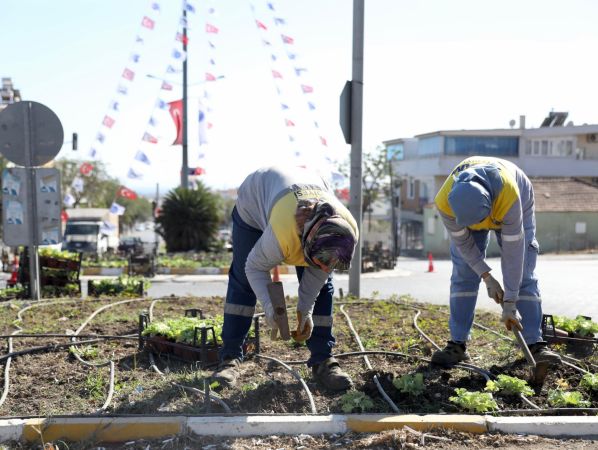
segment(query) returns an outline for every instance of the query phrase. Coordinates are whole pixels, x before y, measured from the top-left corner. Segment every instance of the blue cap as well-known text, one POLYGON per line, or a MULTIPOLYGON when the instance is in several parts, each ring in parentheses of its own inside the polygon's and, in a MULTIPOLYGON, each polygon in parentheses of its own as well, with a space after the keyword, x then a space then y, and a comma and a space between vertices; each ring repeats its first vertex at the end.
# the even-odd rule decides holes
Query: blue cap
POLYGON ((490 215, 492 206, 492 196, 487 188, 488 182, 478 172, 467 170, 459 174, 456 178, 448 197, 448 201, 455 215, 457 224, 463 226, 470 226, 481 222, 490 215))

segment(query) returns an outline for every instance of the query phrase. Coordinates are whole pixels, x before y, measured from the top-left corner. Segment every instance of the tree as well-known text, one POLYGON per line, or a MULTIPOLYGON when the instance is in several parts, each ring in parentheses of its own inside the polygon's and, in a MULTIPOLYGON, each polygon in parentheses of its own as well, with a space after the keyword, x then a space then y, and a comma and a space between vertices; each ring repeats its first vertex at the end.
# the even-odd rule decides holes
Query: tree
POLYGON ((115 200, 126 209, 119 222, 120 227, 132 227, 135 223, 149 220, 152 216, 152 208, 150 203, 147 199, 140 197, 134 200, 116 196, 121 184, 117 179, 108 175, 105 164, 100 161, 94 161, 92 171, 87 175, 82 175, 79 170, 82 162, 66 159, 55 161, 55 167, 59 169, 61 173, 62 193, 69 191, 75 199, 74 207, 80 206, 102 208, 109 208, 115 200), (80 193, 71 188, 72 183, 76 176, 82 177, 84 184, 84 191, 80 193))
POLYGON ((87 175, 82 175, 79 170, 81 165, 80 161, 63 159, 55 161, 55 167, 61 171, 62 189, 63 195, 69 191, 75 200, 73 207, 85 205, 87 207, 105 208, 110 206, 120 185, 118 180, 108 175, 105 165, 100 161, 94 161, 92 171, 87 175), (84 184, 83 192, 80 193, 71 188, 73 181, 77 176, 82 177, 84 184))
MULTIPOLYGON (((373 204, 377 201, 390 197, 389 163, 386 150, 384 146, 378 146, 374 151, 363 154, 362 167, 362 218, 368 213, 368 230, 370 229, 372 208, 373 204)), ((339 169, 345 176, 349 177, 348 171, 349 167, 348 162, 339 169)))
POLYGON ((177 188, 169 192, 162 203, 161 213, 156 220, 158 233, 164 238, 168 252, 187 251, 193 250, 197 251, 208 250, 211 244, 215 239, 219 222, 218 197, 214 194, 199 181, 196 190, 189 190, 177 188))

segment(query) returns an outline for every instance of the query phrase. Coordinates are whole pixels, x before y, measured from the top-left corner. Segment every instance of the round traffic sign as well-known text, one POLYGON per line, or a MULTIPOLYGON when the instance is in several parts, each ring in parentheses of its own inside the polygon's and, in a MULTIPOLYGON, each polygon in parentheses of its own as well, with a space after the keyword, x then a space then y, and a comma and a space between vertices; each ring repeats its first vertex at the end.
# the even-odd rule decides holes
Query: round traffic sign
POLYGON ((53 159, 58 153, 63 144, 64 134, 61 122, 53 111, 41 103, 30 101, 22 101, 8 105, 0 114, 0 153, 12 162, 18 165, 28 167, 42 166, 53 159), (28 146, 31 151, 26 151, 28 146))

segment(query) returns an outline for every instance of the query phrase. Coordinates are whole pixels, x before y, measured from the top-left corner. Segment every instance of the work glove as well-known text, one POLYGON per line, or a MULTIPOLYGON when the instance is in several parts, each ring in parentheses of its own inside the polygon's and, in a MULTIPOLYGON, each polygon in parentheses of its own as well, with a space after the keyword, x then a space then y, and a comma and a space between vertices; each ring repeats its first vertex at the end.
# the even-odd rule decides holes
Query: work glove
POLYGON ((298 342, 304 342, 310 338, 314 327, 312 316, 312 311, 302 312, 304 311, 297 310, 297 329, 291 332, 293 339, 298 342))
POLYGON ((503 301, 502 304, 502 320, 507 330, 511 331, 513 327, 517 328, 520 331, 524 330, 521 324, 521 317, 518 312, 515 301, 503 301))
POLYGON ((486 284, 488 295, 491 298, 499 305, 503 300, 504 292, 500 284, 490 273, 487 277, 483 278, 484 283, 486 284))
POLYGON ((275 320, 275 314, 273 306, 270 301, 264 301, 263 304, 265 322, 266 322, 267 326, 271 328, 271 339, 274 340, 276 339, 279 328, 277 323, 275 320))

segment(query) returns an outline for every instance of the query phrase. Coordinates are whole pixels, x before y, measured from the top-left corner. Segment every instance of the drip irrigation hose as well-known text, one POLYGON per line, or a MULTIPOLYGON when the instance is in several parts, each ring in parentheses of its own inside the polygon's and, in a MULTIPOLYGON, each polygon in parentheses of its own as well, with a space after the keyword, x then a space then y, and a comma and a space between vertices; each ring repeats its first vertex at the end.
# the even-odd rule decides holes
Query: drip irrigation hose
MULTIPOLYGON (((209 395, 210 400, 221 406, 225 411, 227 413, 232 413, 231 408, 217 395, 210 392, 209 395)), ((157 367, 153 353, 149 351, 150 368, 154 370, 157 374, 163 377, 167 376, 157 367)), ((171 382, 174 386, 197 393, 201 395, 205 398, 205 392, 200 389, 192 387, 179 384, 175 382, 171 382)))
POLYGON ((493 415, 524 415, 547 414, 556 414, 565 413, 569 415, 573 413, 579 413, 598 414, 598 408, 589 408, 540 408, 535 410, 525 409, 518 409, 504 410, 489 412, 486 414, 493 415))
POLYGON ((317 414, 317 411, 313 397, 307 385, 301 376, 294 370, 284 362, 276 358, 260 354, 253 355, 258 358, 272 361, 280 365, 290 372, 295 379, 299 382, 305 391, 308 397, 312 414, 317 414))
MULTIPOLYGON (((131 340, 138 341, 138 335, 108 335, 86 334, 80 334, 76 337, 85 338, 91 338, 103 340, 131 340)), ((12 338, 10 339, 19 338, 71 338, 75 335, 71 334, 19 334, 17 335, 0 335, 0 338, 12 338)))
POLYGON ((113 361, 110 361, 110 371, 109 384, 109 388, 106 400, 102 406, 102 407, 97 410, 97 413, 105 412, 112 400, 114 392, 115 369, 115 365, 113 361))
MULTIPOLYGON (((490 381, 490 379, 494 378, 494 375, 477 366, 469 364, 464 363, 460 363, 454 367, 461 367, 476 371, 481 374, 485 377, 486 381, 490 381)), ((418 310, 413 319, 413 324, 416 329, 420 334, 425 339, 430 343, 438 350, 441 348, 425 333, 421 329, 418 325, 417 320, 422 311, 418 310)), ((519 399, 536 410, 540 409, 539 407, 522 394, 519 394, 519 399)), ((495 332, 496 335, 501 333, 495 332)))
MULTIPOLYGON (((36 353, 46 351, 52 351, 63 348, 72 347, 72 343, 65 343, 61 344, 53 344, 44 346, 32 347, 18 351, 14 351, 10 353, 4 355, 0 355, 0 362, 7 360, 13 357, 36 353)), ((77 344, 89 344, 101 342, 101 340, 97 339, 90 339, 88 340, 78 341, 77 344)))
POLYGON ((100 313, 105 310, 121 304, 132 303, 130 302, 146 301, 149 299, 145 298, 134 298, 110 303, 95 310, 79 327, 75 332, 71 338, 73 342, 72 348, 72 352, 74 356, 78 361, 87 366, 94 367, 102 367, 106 366, 110 364, 110 360, 102 362, 96 363, 92 363, 84 360, 78 353, 77 349, 78 341, 75 340, 77 336, 88 324, 94 317, 100 313))
MULTIPOLYGON (((373 380, 378 390, 378 391, 394 412, 401 413, 398 407, 388 395, 382 386, 376 374, 373 376, 373 380)), ((340 311, 344 316, 347 322, 349 328, 352 333, 354 338, 358 345, 360 351, 364 351, 365 349, 357 332, 353 326, 352 322, 348 314, 345 312, 344 307, 346 305, 340 305, 340 311)), ((372 366, 369 361, 369 359, 365 354, 363 356, 366 366, 369 370, 373 370, 372 366)))

